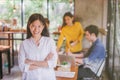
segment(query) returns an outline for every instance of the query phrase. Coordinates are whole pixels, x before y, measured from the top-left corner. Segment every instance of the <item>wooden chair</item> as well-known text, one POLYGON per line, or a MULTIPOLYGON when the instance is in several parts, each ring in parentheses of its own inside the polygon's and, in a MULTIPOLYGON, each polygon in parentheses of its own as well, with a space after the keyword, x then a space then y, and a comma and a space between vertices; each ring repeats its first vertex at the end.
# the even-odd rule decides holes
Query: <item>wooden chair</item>
POLYGON ((8 46, 0 45, 0 80, 1 80, 3 76, 3 73, 2 64, 3 66, 2 61, 2 54, 5 53, 7 54, 8 66, 8 71, 9 75, 11 71, 11 67, 10 64, 11 66, 10 57, 10 46, 8 46))
POLYGON ((101 64, 101 65, 98 70, 94 77, 88 77, 90 78, 86 77, 82 79, 84 80, 103 80, 102 72, 105 65, 106 59, 104 59, 101 64))

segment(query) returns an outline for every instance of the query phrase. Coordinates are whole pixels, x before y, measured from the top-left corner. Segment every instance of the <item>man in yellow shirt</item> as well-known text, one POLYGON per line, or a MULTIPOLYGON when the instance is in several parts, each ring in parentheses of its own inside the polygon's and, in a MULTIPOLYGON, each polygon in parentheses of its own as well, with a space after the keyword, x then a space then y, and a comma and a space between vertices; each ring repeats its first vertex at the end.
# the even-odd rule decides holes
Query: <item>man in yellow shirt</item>
POLYGON ((66 41, 66 45, 65 48, 66 46, 66 50, 67 54, 69 51, 73 53, 80 52, 82 49, 82 40, 84 32, 82 27, 80 23, 81 22, 75 22, 73 18, 73 15, 69 12, 65 13, 65 15, 63 17, 63 23, 62 28, 59 39, 58 40, 57 47, 57 51, 59 51, 62 45, 64 39, 64 37, 66 41))

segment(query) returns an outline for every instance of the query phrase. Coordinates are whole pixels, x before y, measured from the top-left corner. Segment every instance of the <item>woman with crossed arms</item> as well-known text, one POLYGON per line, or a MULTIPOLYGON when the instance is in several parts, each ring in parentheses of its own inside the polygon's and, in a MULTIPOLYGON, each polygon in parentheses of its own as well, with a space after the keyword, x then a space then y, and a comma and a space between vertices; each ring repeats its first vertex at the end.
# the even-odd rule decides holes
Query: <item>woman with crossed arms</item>
POLYGON ((19 65, 20 69, 23 74, 22 80, 56 80, 55 72, 54 71, 54 67, 56 67, 57 61, 57 55, 55 43, 49 36, 49 34, 47 30, 47 28, 44 17, 40 14, 39 14, 36 13, 31 15, 28 21, 27 28, 27 39, 25 40, 21 43, 18 57, 19 65))

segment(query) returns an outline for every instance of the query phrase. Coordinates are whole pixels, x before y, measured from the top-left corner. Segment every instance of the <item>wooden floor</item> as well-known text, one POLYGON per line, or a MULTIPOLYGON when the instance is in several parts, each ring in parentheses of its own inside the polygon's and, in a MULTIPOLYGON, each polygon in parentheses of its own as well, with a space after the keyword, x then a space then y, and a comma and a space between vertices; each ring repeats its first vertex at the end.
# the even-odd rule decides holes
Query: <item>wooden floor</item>
MULTIPOLYGON (((20 70, 18 66, 18 61, 16 60, 18 60, 17 56, 13 57, 15 58, 15 65, 12 69, 11 67, 11 74, 6 73, 8 72, 7 69, 2 70, 4 71, 3 75, 4 73, 3 79, 0 80, 23 80, 21 79, 22 73, 21 74, 20 70)), ((102 74, 103 74, 103 80, 109 80, 104 70, 102 74)))
POLYGON ((3 79, 0 80, 22 80, 21 77, 22 75, 20 71, 18 66, 14 66, 11 70, 11 74, 9 74, 8 75, 7 70, 4 69, 4 74, 3 79))
MULTIPOLYGON (((4 74, 3 79, 0 80, 21 80, 21 76, 22 76, 18 66, 17 65, 15 66, 11 69, 11 74, 7 74, 7 71, 4 70, 4 74)), ((103 80, 109 80, 104 71, 103 74, 103 80)))

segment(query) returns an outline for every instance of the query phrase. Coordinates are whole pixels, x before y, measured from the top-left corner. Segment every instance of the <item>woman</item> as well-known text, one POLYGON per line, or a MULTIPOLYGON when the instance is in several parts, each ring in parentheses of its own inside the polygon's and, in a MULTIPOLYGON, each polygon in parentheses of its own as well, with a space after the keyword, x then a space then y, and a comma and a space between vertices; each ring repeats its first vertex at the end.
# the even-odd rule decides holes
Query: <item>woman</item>
POLYGON ((62 28, 59 39, 58 38, 57 51, 59 51, 63 42, 64 38, 66 39, 66 51, 68 54, 69 51, 73 53, 76 53, 81 51, 82 49, 82 42, 83 34, 84 32, 80 23, 79 22, 75 22, 73 16, 70 12, 68 12, 64 14, 63 19, 63 23, 62 28))
POLYGON ((23 76, 22 80, 56 80, 55 76, 54 67, 56 66, 57 62, 57 56, 56 47, 54 41, 49 37, 47 36, 49 36, 46 25, 45 21, 42 15, 35 13, 37 14, 32 14, 29 19, 28 21, 27 28, 27 39, 22 42, 20 47, 18 59, 19 61, 19 66, 22 72, 23 72, 23 76))

